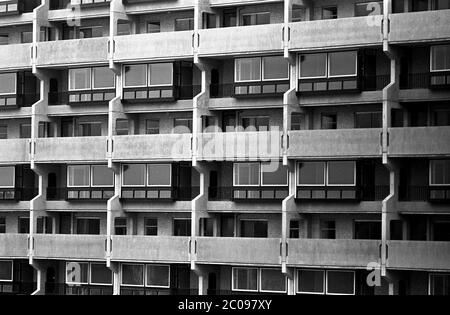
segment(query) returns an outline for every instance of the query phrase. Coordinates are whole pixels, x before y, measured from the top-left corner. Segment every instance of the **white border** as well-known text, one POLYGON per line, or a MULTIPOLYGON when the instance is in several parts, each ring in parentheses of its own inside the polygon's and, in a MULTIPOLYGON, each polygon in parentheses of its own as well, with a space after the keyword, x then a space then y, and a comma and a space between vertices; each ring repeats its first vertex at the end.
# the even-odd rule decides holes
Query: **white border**
POLYGON ((326 295, 349 295, 347 296, 355 295, 356 291, 356 280, 355 271, 349 270, 326 270, 326 287, 325 289, 326 295), (348 273, 352 273, 353 275, 353 293, 329 293, 328 290, 328 273, 331 272, 335 272, 348 273))
POLYGON ((170 265, 158 264, 146 264, 145 267, 145 276, 144 283, 145 287, 156 288, 166 288, 166 289, 170 288, 170 282, 171 276, 170 265), (164 286, 150 285, 147 283, 148 277, 148 268, 149 266, 153 267, 154 266, 163 267, 167 267, 168 269, 168 281, 167 286, 164 286))
POLYGON ((67 188, 87 188, 92 186, 90 186, 91 182, 91 169, 90 165, 82 164, 70 164, 72 165, 67 165, 67 188), (88 167, 89 171, 88 177, 89 179, 89 183, 88 185, 80 186, 81 185, 74 186, 70 185, 70 175, 69 177, 71 167, 78 167, 76 166, 81 167, 79 166, 88 167))
POLYGON ((161 63, 151 63, 147 65, 147 77, 148 75, 147 82, 147 86, 150 87, 162 87, 169 86, 169 87, 174 85, 173 81, 174 73, 174 64, 172 63, 163 62, 161 63), (161 64, 166 64, 171 65, 171 69, 170 73, 171 79, 170 78, 171 83, 167 84, 163 84, 151 85, 150 80, 151 82, 151 70, 150 72, 151 65, 158 65, 161 64))
MULTIPOLYGON (((283 165, 282 161, 279 161, 279 167, 287 169, 286 170, 286 184, 264 184, 263 181, 263 173, 264 175, 263 166, 265 164, 269 164, 272 162, 261 162, 260 165, 260 174, 261 178, 260 179, 260 183, 261 187, 285 187, 289 186, 289 173, 287 168, 283 165)), ((275 173, 273 172, 268 172, 271 173, 275 173)))
POLYGON ((149 187, 172 187, 172 169, 173 165, 169 163, 148 163, 150 164, 146 164, 146 186, 149 187), (152 166, 167 166, 165 165, 169 166, 169 174, 170 184, 166 185, 150 185, 149 182, 149 167, 152 166))
POLYGON ((0 166, 0 169, 5 168, 12 168, 13 170, 13 185, 11 186, 0 186, 0 188, 10 189, 11 188, 15 188, 16 183, 15 181, 16 177, 16 173, 15 170, 16 172, 15 166, 0 166))
POLYGON ((287 293, 287 277, 283 274, 281 270, 276 268, 259 268, 259 292, 272 293, 287 293), (279 271, 284 278, 285 289, 282 291, 267 290, 263 290, 262 285, 262 276, 263 270, 274 270, 279 271))
POLYGON ((120 274, 120 284, 121 286, 132 287, 144 287, 145 285, 145 264, 133 263, 121 263, 120 274), (125 265, 138 266, 142 266, 142 275, 143 279, 142 284, 138 285, 134 284, 127 284, 123 283, 123 266, 125 265))
POLYGON ((325 270, 313 269, 297 269, 296 276, 295 286, 295 290, 296 294, 300 294, 319 295, 325 295, 326 289, 326 274, 325 270), (315 292, 299 291, 298 285, 300 282, 300 277, 299 275, 300 271, 315 272, 321 272, 323 276, 323 291, 321 292, 315 292))
POLYGON ((114 72, 107 67, 92 67, 91 69, 92 83, 91 81, 92 90, 98 90, 111 89, 115 89, 116 85, 116 77, 114 73, 114 72), (113 86, 107 87, 103 87, 99 88, 95 87, 95 69, 99 69, 102 68, 109 70, 112 73, 113 77, 113 86))
POLYGON ((262 80, 262 61, 261 57, 245 57, 241 58, 235 58, 234 61, 234 82, 237 83, 256 82, 261 82, 262 80), (245 59, 257 59, 259 60, 260 72, 260 77, 259 79, 249 80, 237 80, 238 75, 237 77, 238 72, 237 63, 238 60, 242 60, 245 59))
POLYGON ((65 284, 72 285, 89 285, 90 279, 90 263, 88 262, 70 261, 66 261, 65 270, 65 284), (68 274, 67 273, 67 265, 71 263, 75 263, 80 264, 87 265, 87 278, 86 282, 69 282, 67 278, 68 274))
POLYGON ((146 187, 147 169, 147 164, 143 163, 126 163, 121 165, 121 171, 122 177, 121 175, 122 181, 122 187, 146 187), (124 184, 125 177, 125 173, 124 168, 127 165, 144 165, 145 169, 144 180, 144 184, 140 185, 128 185, 124 184))
POLYGON ((148 87, 148 76, 149 78, 148 71, 148 64, 126 64, 128 65, 123 65, 122 69, 123 83, 122 81, 123 87, 124 88, 143 88, 148 87), (127 86, 126 83, 126 73, 125 68, 131 66, 144 66, 145 68, 145 74, 146 82, 143 84, 145 85, 139 85, 127 86))
POLYGON ((144 229, 144 236, 149 236, 151 237, 158 236, 159 222, 158 217, 144 217, 144 223, 143 221, 144 229), (146 225, 146 220, 148 220, 149 219, 156 220, 156 228, 157 234, 155 235, 150 235, 146 234, 146 231, 147 227, 153 227, 155 226, 146 225))
MULTIPOLYGON (((258 277, 259 272, 259 268, 251 267, 232 267, 232 273, 231 277, 232 291, 247 292, 258 292, 259 284, 259 275, 258 277), (235 280, 235 275, 234 271, 238 269, 251 270, 255 270, 257 271, 256 284, 256 289, 254 290, 234 288, 235 280)), ((238 278, 237 276, 237 280, 238 282, 238 278)))
POLYGON ((326 181, 327 174, 326 176, 327 170, 327 162, 325 161, 300 161, 298 162, 297 163, 296 171, 297 185, 299 187, 326 187, 327 179, 326 181), (321 163, 324 165, 323 172, 323 184, 300 184, 300 164, 304 164, 305 163, 321 163))
POLYGON ((348 50, 344 51, 338 51, 328 52, 327 55, 327 61, 328 67, 327 65, 328 73, 327 71, 328 78, 336 78, 353 77, 357 77, 358 73, 358 51, 356 50, 348 50), (350 52, 355 53, 356 58, 355 59, 355 72, 354 74, 336 75, 332 75, 330 74, 331 68, 331 54, 342 53, 347 53, 345 52, 350 52))
POLYGON ((85 68, 74 68, 68 69, 68 91, 84 91, 91 90, 92 88, 92 68, 87 67, 85 68), (75 71, 73 70, 89 70, 89 87, 80 89, 75 89, 71 88, 72 79, 71 78, 71 71, 75 71))
POLYGON ((14 265, 13 260, 4 260, 0 259, 0 262, 10 262, 11 266, 11 278, 10 280, 4 279, 0 279, 0 282, 13 282, 14 280, 14 265))
POLYGON ((92 281, 92 265, 98 265, 103 266, 108 269, 108 267, 106 267, 106 264, 98 263, 91 262, 90 264, 89 262, 89 283, 90 285, 101 286, 108 286, 113 285, 113 273, 110 269, 109 271, 111 274, 111 283, 96 283, 92 281))
POLYGON ((441 72, 450 71, 450 68, 446 69, 441 69, 437 70, 433 69, 433 52, 435 47, 440 46, 448 46, 450 51, 450 44, 441 44, 439 45, 434 45, 430 47, 430 72, 434 72, 436 73, 441 72))
POLYGON ((260 184, 261 176, 261 163, 259 162, 237 162, 233 163, 233 186, 236 187, 260 187, 261 183, 260 184), (238 165, 239 164, 258 164, 258 184, 254 185, 244 185, 238 184, 237 185, 236 180, 238 176, 236 176, 236 165, 238 165))
POLYGON ((91 187, 96 188, 107 188, 114 187, 115 182, 115 178, 114 173, 111 169, 109 169, 107 165, 99 164, 95 165, 94 163, 94 165, 90 165, 90 169, 91 187), (113 181, 111 185, 94 185, 94 170, 93 172, 94 167, 100 167, 106 167, 106 169, 111 171, 112 173, 112 179, 113 181))
POLYGON ((267 56, 261 57, 261 69, 262 67, 261 76, 262 82, 278 81, 282 81, 289 80, 290 78, 290 67, 289 63, 285 60, 283 56, 275 55, 271 55, 273 56, 267 56), (282 78, 268 79, 265 78, 265 71, 264 60, 267 58, 272 58, 276 57, 280 58, 287 63, 287 77, 282 78))
POLYGON ((446 184, 433 184, 432 181, 432 162, 441 161, 445 162, 450 163, 450 160, 442 159, 433 159, 429 160, 429 186, 437 187, 444 186, 450 186, 450 183, 446 184))
POLYGON ((315 53, 310 53, 298 54, 297 58, 298 68, 298 79, 300 80, 305 79, 303 80, 312 79, 326 79, 328 74, 328 53, 326 52, 319 52, 315 53), (301 75, 301 56, 306 55, 319 55, 317 54, 321 54, 325 55, 325 75, 323 76, 303 77, 301 75))
POLYGON ((18 79, 17 77, 17 73, 13 72, 3 72, 5 73, 0 73, 0 76, 4 74, 6 75, 11 74, 15 75, 14 76, 14 92, 10 93, 0 93, 0 95, 10 95, 17 94, 17 83, 18 79))
POLYGON ((329 187, 355 187, 356 185, 356 161, 346 161, 337 160, 333 161, 327 161, 326 165, 327 163, 326 169, 327 167, 326 176, 326 186, 329 187), (333 163, 335 162, 352 162, 354 167, 353 166, 354 173, 353 180, 353 184, 329 184, 329 163, 333 163))

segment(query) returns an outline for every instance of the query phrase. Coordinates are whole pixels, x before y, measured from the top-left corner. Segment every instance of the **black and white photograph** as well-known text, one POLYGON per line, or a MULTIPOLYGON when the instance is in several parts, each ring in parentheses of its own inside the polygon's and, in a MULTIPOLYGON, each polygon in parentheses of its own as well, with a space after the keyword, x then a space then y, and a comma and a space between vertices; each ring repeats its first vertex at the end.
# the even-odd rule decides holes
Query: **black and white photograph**
POLYGON ((140 296, 170 310, 200 314, 221 311, 280 312, 284 302, 294 305, 323 296, 450 296, 450 0, 0 0, 0 301, 13 296, 140 296))

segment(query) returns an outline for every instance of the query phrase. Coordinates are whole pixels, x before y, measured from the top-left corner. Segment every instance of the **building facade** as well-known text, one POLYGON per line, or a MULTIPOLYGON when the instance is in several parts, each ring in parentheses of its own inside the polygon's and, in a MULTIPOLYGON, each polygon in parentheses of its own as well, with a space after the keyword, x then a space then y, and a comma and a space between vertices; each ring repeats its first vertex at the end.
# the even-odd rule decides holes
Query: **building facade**
POLYGON ((1 0, 0 13, 0 294, 316 294, 342 295, 399 294, 450 294, 450 1, 430 0, 339 1, 319 0, 77 0, 1 0))

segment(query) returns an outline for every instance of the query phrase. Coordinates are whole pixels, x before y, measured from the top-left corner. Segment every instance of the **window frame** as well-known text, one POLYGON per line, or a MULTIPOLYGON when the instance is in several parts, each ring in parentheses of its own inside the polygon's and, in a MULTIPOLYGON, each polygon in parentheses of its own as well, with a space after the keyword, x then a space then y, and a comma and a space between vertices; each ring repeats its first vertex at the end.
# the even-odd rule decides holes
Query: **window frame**
POLYGON ((430 159, 428 165, 429 163, 429 186, 436 187, 441 187, 446 186, 444 187, 450 186, 450 182, 447 184, 433 184, 432 181, 432 162, 439 161, 448 161, 446 162, 450 164, 450 160, 444 159, 430 159))
POLYGON ((272 16, 270 11, 262 11, 260 12, 252 12, 240 14, 239 23, 240 21, 240 26, 252 26, 265 25, 270 24, 272 16), (257 21, 257 16, 260 15, 266 15, 268 14, 269 16, 269 23, 262 24, 258 24, 257 21), (244 17, 246 16, 255 16, 255 20, 256 24, 244 25, 244 17))
POLYGON ((13 185, 11 186, 0 186, 0 188, 5 189, 14 189, 16 185, 16 170, 15 166, 1 165, 0 164, 0 168, 12 168, 14 172, 13 173, 13 185))
POLYGON ((282 275, 283 274, 281 270, 276 268, 261 267, 260 269, 259 267, 259 278, 258 280, 259 284, 258 286, 259 292, 270 293, 287 293, 287 280, 285 275, 284 277, 285 289, 282 291, 268 290, 264 290, 262 287, 262 270, 273 270, 280 271, 282 275))
POLYGON ((240 162, 242 163, 236 162, 238 163, 233 163, 233 186, 236 187, 260 187, 261 185, 261 163, 259 162, 240 162), (236 166, 240 164, 258 164, 258 184, 246 185, 238 184, 237 185, 236 180, 238 176, 236 176, 236 166))
POLYGON ((317 52, 315 53, 307 53, 299 54, 297 55, 298 71, 298 79, 301 80, 320 79, 324 79, 328 78, 328 52, 317 52), (301 74, 301 56, 306 55, 314 55, 317 54, 324 54, 325 56, 325 75, 321 76, 314 76, 302 77, 301 74))
POLYGON ((245 57, 241 58, 235 58, 234 61, 234 83, 238 83, 255 82, 261 82, 262 80, 262 61, 261 57, 245 57), (259 61, 260 74, 260 78, 259 79, 249 80, 237 80, 238 74, 238 70, 237 66, 238 60, 242 60, 245 59, 258 59, 259 61))
POLYGON ((358 77, 358 50, 342 50, 344 51, 339 51, 327 52, 327 77, 331 79, 336 78, 337 78, 358 77), (336 75, 332 75, 330 74, 331 66, 330 68, 331 63, 330 60, 330 56, 334 53, 343 53, 345 52, 354 52, 356 56, 355 61, 355 72, 354 74, 336 75))
POLYGON ((310 269, 300 268, 296 270, 295 285, 295 290, 296 294, 319 295, 325 295, 326 293, 326 270, 318 269, 310 269), (321 292, 317 292, 299 291, 300 276, 299 275, 300 271, 308 271, 321 272, 323 276, 323 291, 321 292))
POLYGON ((144 88, 148 87, 149 81, 148 83, 149 76, 148 71, 149 69, 148 64, 128 64, 126 65, 124 64, 122 68, 123 80, 122 85, 123 83, 123 88, 144 88), (125 68, 128 66, 141 66, 144 65, 146 73, 145 72, 145 77, 146 83, 145 81, 144 85, 129 85, 131 86, 126 85, 126 73, 125 68))
POLYGON ((438 276, 449 277, 449 282, 450 280, 450 273, 442 273, 432 272, 428 274, 428 295, 431 296, 432 294, 432 277, 438 276))
POLYGON ((94 90, 102 90, 111 89, 111 90, 116 88, 116 77, 114 73, 110 70, 112 72, 113 76, 113 86, 109 87, 105 87, 97 88, 95 86, 95 73, 94 69, 98 68, 102 68, 109 69, 108 67, 103 67, 99 66, 97 67, 92 67, 91 70, 91 81, 92 79, 91 85, 91 89, 94 90))
POLYGON ((121 263, 120 272, 120 284, 121 286, 132 287, 145 287, 145 281, 146 271, 145 264, 133 263, 121 263), (131 284, 127 284, 123 283, 123 267, 124 265, 137 266, 142 266, 142 272, 143 280, 141 285, 131 284))
MULTIPOLYGON (((289 186, 289 172, 286 168, 286 184, 264 184, 263 179, 263 173, 264 175, 263 168, 264 162, 260 162, 260 177, 261 175, 260 182, 260 186, 263 187, 285 187, 289 186)), ((283 168, 285 166, 279 161, 278 160, 279 167, 283 168)))
POLYGON ((305 161, 301 162, 297 162, 296 173, 297 183, 297 187, 326 187, 327 185, 327 180, 326 176, 327 170, 327 162, 325 161, 305 161), (321 163, 324 165, 323 172, 323 184, 301 184, 300 181, 300 164, 307 163, 311 163, 309 162, 317 163, 321 163))
POLYGON ((445 72, 450 71, 450 68, 446 69, 441 69, 437 70, 433 69, 433 60, 434 62, 433 54, 434 48, 438 46, 448 46, 450 50, 450 44, 441 44, 439 45, 431 45, 430 48, 430 72, 438 73, 439 72, 445 72))
POLYGON ((174 85, 174 64, 169 62, 154 62, 156 63, 151 63, 147 64, 147 87, 169 87, 174 85), (153 85, 150 84, 151 78, 151 73, 150 68, 151 70, 151 65, 155 65, 153 64, 167 64, 171 65, 171 72, 170 70, 171 80, 170 78, 171 83, 167 84, 163 84, 153 85))
POLYGON ((245 292, 258 292, 259 288, 259 268, 251 267, 232 267, 232 275, 231 279, 232 285, 232 291, 245 292), (238 269, 252 270, 256 270, 257 271, 257 275, 256 280, 257 281, 256 288, 255 290, 251 289, 240 289, 235 287, 235 270, 239 270, 238 269))
MULTIPOLYGON (((115 178, 114 173, 112 174, 113 176, 113 181, 112 185, 94 185, 94 170, 93 172, 94 167, 102 166, 105 167, 105 165, 107 169, 109 169, 107 165, 97 164, 93 164, 95 165, 90 165, 90 187, 97 188, 110 188, 115 186, 115 178)), ((112 170, 110 171, 113 172, 112 170)))
POLYGON ((4 260, 3 259, 0 261, 5 262, 9 262, 11 265, 11 277, 9 281, 9 279, 5 280, 6 279, 0 279, 1 282, 6 282, 10 283, 14 282, 14 265, 13 260, 8 260, 10 259, 4 260))
POLYGON ((337 160, 333 161, 327 161, 326 164, 326 186, 329 187, 356 187, 357 181, 357 172, 356 161, 344 161, 337 160), (353 172, 354 170, 353 179, 353 184, 329 184, 329 163, 332 162, 352 162, 353 164, 353 172))
POLYGON ((14 92, 12 93, 0 93, 0 95, 17 95, 17 87, 18 83, 17 80, 18 82, 17 73, 15 72, 1 72, 0 75, 7 74, 14 74, 14 92))
POLYGON ((146 187, 172 187, 172 164, 168 163, 150 163, 146 164, 146 187), (149 167, 151 166, 155 166, 155 165, 159 166, 164 165, 168 165, 170 170, 170 177, 169 175, 170 180, 170 184, 168 185, 150 185, 149 180, 149 167))
POLYGON ((67 165, 67 188, 89 188, 91 183, 91 170, 90 165, 80 164, 75 164, 71 165, 67 165), (74 186, 70 185, 70 175, 69 177, 70 172, 70 168, 76 166, 88 166, 89 172, 89 184, 87 185, 79 186, 81 185, 74 186))
POLYGON ((157 217, 144 217, 144 223, 143 221, 144 227, 144 236, 151 237, 159 236, 158 235, 158 223, 159 221, 157 217), (147 228, 149 227, 156 227, 156 235, 151 235, 147 234, 147 228), (156 220, 156 225, 147 225, 147 220, 156 220))
POLYGON ((285 81, 290 79, 290 67, 289 63, 287 63, 288 69, 287 73, 287 77, 282 78, 270 79, 265 79, 265 72, 264 59, 266 58, 277 57, 281 57, 284 61, 284 57, 282 56, 276 55, 273 55, 269 56, 265 56, 261 57, 261 81, 265 82, 276 81, 285 81))
POLYGON ((68 90, 69 92, 80 91, 88 91, 93 89, 93 80, 92 67, 85 67, 81 68, 72 68, 68 69, 68 90), (87 88, 85 88, 79 89, 71 88, 72 79, 70 74, 71 70, 79 70, 82 69, 88 69, 89 71, 89 85, 91 85, 87 88))
POLYGON ((171 274, 171 270, 170 265, 162 264, 146 264, 145 267, 145 274, 144 285, 145 287, 156 288, 162 288, 169 289, 170 287, 171 274), (148 267, 151 266, 168 267, 168 281, 167 286, 149 285, 148 282, 148 267))
POLYGON ((146 187, 147 177, 147 163, 125 163, 121 165, 121 175, 122 173, 121 180, 121 186, 124 187, 146 187), (133 165, 131 164, 138 165, 144 165, 145 167, 145 173, 144 178, 145 176, 144 184, 140 185, 126 185, 124 182, 125 178, 124 173, 125 175, 124 167, 127 165, 133 165))
POLYGON ((95 265, 106 266, 101 263, 97 262, 90 262, 89 265, 89 283, 90 285, 99 286, 106 286, 113 285, 114 280, 113 277, 112 271, 110 269, 111 277, 111 283, 97 283, 92 281, 92 265, 95 265))
POLYGON ((347 50, 329 51, 325 52, 305 53, 299 53, 297 56, 298 71, 297 78, 299 80, 328 79, 343 78, 354 77, 358 77, 358 67, 359 63, 358 58, 358 50, 347 50), (356 73, 348 75, 330 75, 330 55, 333 53, 339 53, 342 52, 356 52, 355 65, 355 69, 356 73), (313 55, 316 54, 326 54, 325 76, 301 77, 301 56, 306 55, 313 55))
POLYGON ((347 296, 352 296, 356 295, 356 275, 355 271, 351 270, 326 270, 326 280, 325 295, 347 296), (342 293, 329 293, 328 290, 328 279, 329 281, 328 273, 330 272, 339 272, 352 273, 353 275, 353 292, 352 294, 342 293))

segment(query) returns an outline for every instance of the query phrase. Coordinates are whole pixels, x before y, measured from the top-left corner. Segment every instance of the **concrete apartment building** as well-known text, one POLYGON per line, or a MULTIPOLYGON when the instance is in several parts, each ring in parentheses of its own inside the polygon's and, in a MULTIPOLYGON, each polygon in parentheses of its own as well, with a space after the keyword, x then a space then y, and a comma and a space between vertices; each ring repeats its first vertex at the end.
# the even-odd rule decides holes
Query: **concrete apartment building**
POLYGON ((450 294, 450 0, 338 0, 0 0, 0 294, 330 294, 355 295, 384 294, 450 294))

